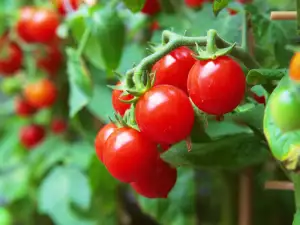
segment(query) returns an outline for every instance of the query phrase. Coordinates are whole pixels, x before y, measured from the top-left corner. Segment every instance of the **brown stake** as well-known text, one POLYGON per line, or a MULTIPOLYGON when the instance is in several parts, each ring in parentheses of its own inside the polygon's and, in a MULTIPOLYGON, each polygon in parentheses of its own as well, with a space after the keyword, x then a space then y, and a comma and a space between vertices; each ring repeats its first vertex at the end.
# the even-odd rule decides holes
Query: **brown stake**
POLYGON ((240 175, 239 182, 239 218, 238 224, 241 225, 251 225, 252 223, 252 178, 253 176, 251 168, 249 168, 240 175))
POLYGON ((284 181, 269 181, 265 182, 265 189, 272 190, 294 190, 294 186, 292 182, 284 181))
POLYGON ((270 19, 273 20, 296 20, 297 18, 297 12, 295 11, 273 11, 272 13, 271 11, 270 19))

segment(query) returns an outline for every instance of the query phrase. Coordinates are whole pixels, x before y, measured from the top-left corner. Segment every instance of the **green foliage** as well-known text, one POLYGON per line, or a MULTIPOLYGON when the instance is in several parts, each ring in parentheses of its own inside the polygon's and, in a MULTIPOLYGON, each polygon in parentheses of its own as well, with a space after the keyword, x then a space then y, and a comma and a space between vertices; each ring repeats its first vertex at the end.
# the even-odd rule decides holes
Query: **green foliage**
POLYGON ((123 1, 128 8, 133 12, 135 13, 140 11, 143 7, 145 3, 145 0, 123 0, 123 1))
POLYGON ((216 16, 217 16, 220 11, 228 5, 229 1, 230 0, 214 0, 213 3, 213 11, 216 16))

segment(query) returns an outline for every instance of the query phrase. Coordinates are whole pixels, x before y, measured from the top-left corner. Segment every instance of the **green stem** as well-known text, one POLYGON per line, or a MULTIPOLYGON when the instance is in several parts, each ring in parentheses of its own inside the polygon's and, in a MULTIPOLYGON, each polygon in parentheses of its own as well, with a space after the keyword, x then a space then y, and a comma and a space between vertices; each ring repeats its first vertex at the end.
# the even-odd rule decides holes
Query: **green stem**
POLYGON ((217 51, 216 42, 217 33, 216 31, 211 29, 207 33, 207 41, 206 50, 209 54, 213 54, 217 51))
POLYGON ((86 28, 84 32, 82 37, 81 38, 77 51, 78 56, 81 56, 87 43, 89 38, 91 34, 91 30, 90 28, 86 28))
POLYGON ((300 225, 300 174, 298 174, 294 173, 293 175, 292 173, 292 178, 294 185, 295 201, 296 211, 294 217, 293 225, 300 225))
POLYGON ((297 32, 299 36, 300 34, 300 0, 297 0, 297 32))
POLYGON ((244 13, 243 20, 242 35, 242 43, 241 41, 242 45, 241 43, 242 48, 246 51, 248 51, 248 15, 246 11, 242 12, 244 13))

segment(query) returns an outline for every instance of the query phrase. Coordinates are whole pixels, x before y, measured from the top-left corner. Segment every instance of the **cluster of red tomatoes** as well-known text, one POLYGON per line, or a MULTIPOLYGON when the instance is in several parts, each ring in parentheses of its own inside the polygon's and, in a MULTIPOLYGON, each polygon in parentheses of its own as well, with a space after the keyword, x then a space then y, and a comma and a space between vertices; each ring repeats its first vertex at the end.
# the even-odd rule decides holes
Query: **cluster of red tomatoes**
MULTIPOLYGON (((13 28, 5 33, 0 40, 1 53, 0 58, 0 74, 5 77, 17 76, 18 72, 22 69, 26 71, 26 57, 32 57, 35 63, 35 67, 41 71, 47 76, 38 77, 33 80, 26 80, 23 88, 15 100, 15 111, 18 116, 22 117, 31 118, 40 110, 51 107, 55 104, 58 96, 58 91, 55 82, 55 76, 58 72, 63 62, 63 55, 60 49, 60 41, 56 34, 56 32, 61 20, 60 16, 65 14, 66 11, 62 1, 54 1, 58 11, 45 8, 30 6, 26 6, 20 9, 17 20, 13 28), (28 56, 25 55, 27 50, 28 56)), ((46 128, 33 122, 22 128, 20 132, 20 138, 22 145, 29 149, 34 147, 40 143, 44 138, 46 133, 46 128)), ((67 126, 66 122, 58 116, 51 121, 50 127, 53 133, 60 133, 64 132, 67 126)), ((79 6, 80 0, 72 0, 70 5, 75 9, 79 6)))
MULTIPOLYGON (((194 52, 186 47, 180 47, 167 54, 152 66, 152 74, 155 74, 154 86, 142 94, 134 104, 134 118, 138 129, 127 127, 120 128, 111 123, 100 130, 96 138, 95 144, 97 155, 113 176, 123 182, 130 183, 134 190, 145 197, 152 198, 165 198, 176 182, 176 169, 169 165, 160 158, 160 153, 167 151, 170 146, 189 137, 194 125, 194 111, 193 104, 206 114, 221 116, 234 110, 244 98, 246 86, 245 76, 239 64, 229 56, 222 56, 212 60, 198 60, 193 57, 194 52)), ((112 103, 116 112, 122 116, 130 109, 131 105, 121 101, 133 99, 132 95, 122 95, 123 90, 113 90, 112 103)))

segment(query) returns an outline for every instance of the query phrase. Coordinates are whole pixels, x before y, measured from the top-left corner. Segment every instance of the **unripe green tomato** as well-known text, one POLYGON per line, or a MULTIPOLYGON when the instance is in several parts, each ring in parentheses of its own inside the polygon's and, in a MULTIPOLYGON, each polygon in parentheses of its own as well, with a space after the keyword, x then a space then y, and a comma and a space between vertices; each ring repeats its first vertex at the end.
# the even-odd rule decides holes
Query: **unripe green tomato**
POLYGON ((300 101, 296 96, 291 90, 291 89, 285 86, 271 95, 269 102, 271 111, 271 115, 274 121, 275 125, 281 129, 284 132, 300 129, 300 101))
POLYGON ((19 79, 15 77, 11 77, 13 78, 6 78, 2 80, 1 85, 1 89, 4 94, 9 95, 13 95, 17 93, 22 90, 22 85, 19 79))
POLYGON ((0 206, 0 224, 3 225, 12 225, 12 218, 10 213, 5 208, 1 208, 0 206))

